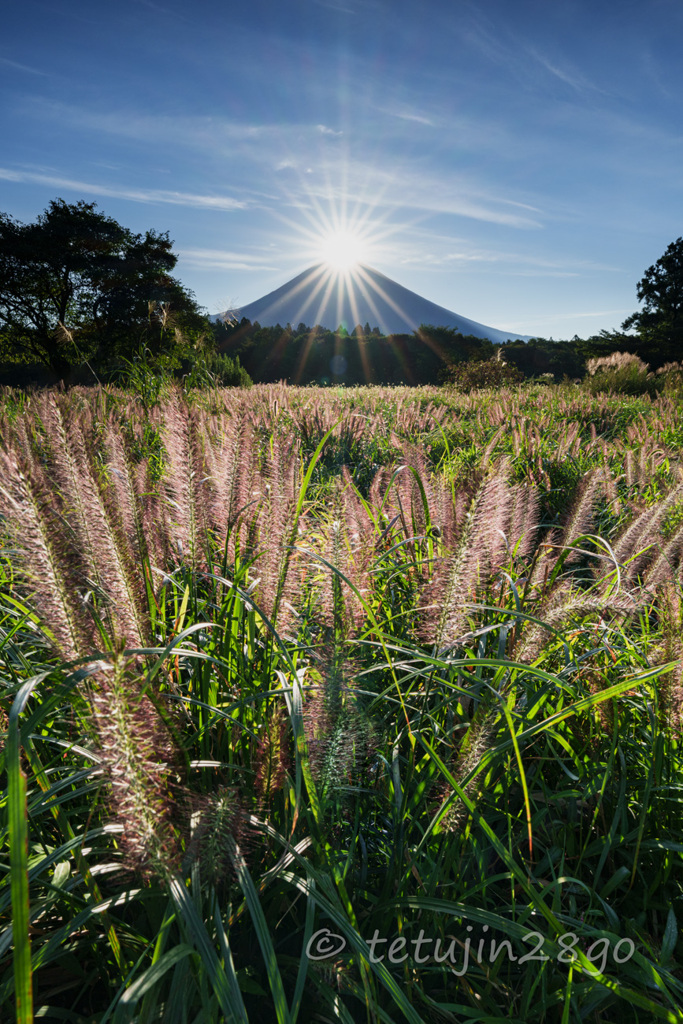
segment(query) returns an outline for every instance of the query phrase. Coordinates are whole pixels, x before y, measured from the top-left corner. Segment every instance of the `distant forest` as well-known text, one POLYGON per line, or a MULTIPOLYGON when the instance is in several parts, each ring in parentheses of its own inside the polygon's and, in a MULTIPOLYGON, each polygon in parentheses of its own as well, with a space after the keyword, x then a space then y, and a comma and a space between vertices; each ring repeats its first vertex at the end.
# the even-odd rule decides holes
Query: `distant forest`
POLYGON ((555 380, 583 378, 587 359, 617 351, 629 351, 648 359, 654 370, 661 364, 656 352, 644 352, 642 339, 617 332, 605 332, 589 339, 574 338, 570 342, 539 338, 528 342, 510 341, 499 347, 485 339, 459 333, 456 329, 423 325, 413 334, 382 335, 377 327, 359 325, 350 333, 341 328, 334 332, 318 326, 312 328, 304 324, 268 327, 244 319, 239 323, 219 322, 212 324, 217 351, 238 360, 256 383, 269 383, 284 379, 291 384, 402 384, 417 385, 438 383, 447 367, 464 361, 491 359, 501 347, 506 362, 515 366, 529 379, 551 373, 555 380))

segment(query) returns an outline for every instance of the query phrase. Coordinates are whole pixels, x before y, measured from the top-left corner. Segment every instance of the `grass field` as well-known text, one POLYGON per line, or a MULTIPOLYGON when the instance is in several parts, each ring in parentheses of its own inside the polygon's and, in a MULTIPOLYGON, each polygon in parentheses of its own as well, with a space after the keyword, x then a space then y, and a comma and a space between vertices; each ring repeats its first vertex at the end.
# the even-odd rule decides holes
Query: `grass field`
POLYGON ((618 1022, 683 1021, 680 921, 683 916, 682 721, 683 404, 680 399, 594 395, 572 384, 459 395, 435 388, 308 389, 271 385, 244 390, 165 391, 153 396, 110 388, 0 395, 0 728, 4 731, 0 959, 0 1002, 7 1019, 123 1024, 243 1022, 618 1022))

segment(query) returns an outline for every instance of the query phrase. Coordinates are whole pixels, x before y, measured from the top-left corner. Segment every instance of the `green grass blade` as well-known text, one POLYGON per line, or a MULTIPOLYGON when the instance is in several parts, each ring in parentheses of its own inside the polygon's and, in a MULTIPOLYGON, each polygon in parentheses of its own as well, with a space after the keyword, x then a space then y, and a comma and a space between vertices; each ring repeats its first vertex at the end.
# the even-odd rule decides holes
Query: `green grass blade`
MULTIPOLYGON (((131 1008, 161 980, 168 970, 175 967, 185 957, 196 955, 194 949, 186 944, 179 944, 164 954, 135 981, 125 992, 121 998, 120 1005, 131 1008)), ((118 1017, 113 1018, 117 1021, 118 1017)))
POLYGON ((291 1018, 277 961, 268 926, 255 888, 243 856, 235 841, 231 838, 229 846, 229 854, 246 901, 256 933, 264 962, 273 999, 274 1008, 278 1024, 291 1024, 291 1018))
POLYGON ((17 1024, 33 1024, 33 990, 29 926, 30 910, 28 874, 28 823, 26 789, 26 779, 21 766, 21 739, 19 718, 33 690, 42 677, 34 677, 23 685, 14 700, 9 714, 6 754, 8 793, 8 811, 13 939, 14 949, 14 976, 17 1018, 17 1024))
POLYGON ((182 879, 173 877, 169 881, 170 892, 178 913, 179 919, 191 939, 201 958, 214 991, 226 1020, 226 1024, 248 1024, 248 1019, 240 991, 233 973, 227 972, 220 962, 203 920, 182 879))

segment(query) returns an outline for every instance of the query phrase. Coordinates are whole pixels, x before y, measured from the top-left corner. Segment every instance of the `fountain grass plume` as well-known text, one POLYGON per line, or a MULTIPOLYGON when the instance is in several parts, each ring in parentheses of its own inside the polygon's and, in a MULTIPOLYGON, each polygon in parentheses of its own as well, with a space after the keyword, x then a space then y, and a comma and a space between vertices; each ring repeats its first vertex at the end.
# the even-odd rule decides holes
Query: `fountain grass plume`
POLYGON ((514 494, 507 481, 506 467, 502 466, 484 479, 474 498, 455 551, 445 564, 437 565, 434 575, 423 592, 423 599, 427 612, 420 626, 420 635, 432 640, 437 650, 445 651, 457 643, 467 619, 465 605, 474 595, 478 587, 485 586, 507 556, 506 538, 513 506, 514 494))
POLYGON ((574 619, 581 622, 588 618, 597 618, 602 625, 606 625, 608 620, 618 618, 623 620, 637 615, 644 604, 639 595, 626 593, 610 596, 600 595, 591 597, 589 593, 576 589, 569 580, 559 580, 545 596, 540 606, 534 612, 535 618, 542 620, 543 625, 532 622, 521 632, 511 653, 516 660, 533 663, 540 657, 549 640, 557 631, 566 626, 574 619))
POLYGON ((540 526, 540 501, 538 489, 527 484, 517 484, 512 488, 513 494, 513 502, 510 515, 508 545, 511 551, 515 553, 518 558, 529 558, 537 546, 540 526))
POLYGON ((319 667, 314 674, 320 680, 317 689, 307 697, 303 711, 303 721, 307 752, 311 772, 321 794, 328 794, 342 786, 356 782, 368 764, 377 741, 376 729, 358 704, 353 686, 347 684, 353 673, 353 665, 347 661, 340 660, 338 651, 328 647, 322 654, 319 667))
POLYGON ((287 724, 287 719, 281 708, 277 709, 266 718, 255 756, 255 789, 260 808, 267 808, 274 794, 284 788, 291 765, 287 724))
POLYGON ((56 649, 64 659, 73 660, 93 648, 95 632, 92 620, 85 608, 80 592, 83 582, 80 558, 65 532, 54 502, 54 494, 44 475, 42 467, 26 448, 21 452, 0 451, 1 478, 0 489, 0 510, 6 519, 11 539, 16 547, 17 566, 43 626, 47 628, 56 649))
POLYGON ((664 663, 675 663, 672 671, 660 677, 657 688, 659 717, 660 724, 680 739, 683 734, 683 605, 680 581, 670 580, 658 589, 657 612, 661 634, 661 642, 659 647, 653 654, 653 660, 660 660, 664 663))
POLYGON ((642 511, 621 533, 613 543, 613 549, 616 560, 623 566, 625 578, 632 580, 655 556, 654 548, 661 543, 660 527, 665 517, 671 508, 683 495, 683 484, 678 484, 670 492, 664 500, 656 503, 642 511))
POLYGON ((681 558, 683 554, 683 525, 681 525, 659 549, 656 553, 654 558, 643 574, 644 585, 650 590, 675 579, 680 573, 681 558))
POLYGON ((197 415, 187 405, 176 391, 160 409, 155 410, 164 433, 166 456, 165 488, 177 559, 190 566, 198 566, 203 555, 207 524, 206 507, 209 494, 197 423, 197 415))
POLYGON ((286 445, 277 433, 272 435, 266 450, 260 486, 260 500, 256 506, 253 523, 257 544, 254 571, 260 578, 258 590, 260 604, 268 616, 277 623, 280 630, 287 629, 291 620, 292 600, 296 600, 296 581, 291 572, 292 562, 300 562, 301 555, 295 542, 304 529, 305 515, 303 508, 297 509, 299 502, 299 461, 297 449, 286 445))
MULTIPOLYGON (((601 468, 596 468, 585 475, 578 488, 573 502, 564 518, 563 545, 568 548, 575 544, 579 537, 590 532, 593 526, 595 509, 602 491, 603 472, 601 468)), ((565 564, 570 564, 580 561, 581 555, 576 551, 572 551, 566 557, 565 564)))
POLYGON ((210 487, 209 515, 211 527, 219 538, 223 538, 227 536, 231 514, 231 497, 235 480, 239 470, 239 443, 241 424, 225 414, 217 414, 212 417, 204 416, 200 417, 201 442, 206 466, 209 476, 208 482, 210 487))
POLYGON ((191 803, 192 811, 192 834, 186 850, 185 862, 187 866, 198 862, 202 879, 219 891, 226 891, 234 877, 232 860, 230 854, 234 842, 245 852, 253 846, 248 815, 244 808, 242 797, 237 787, 219 785, 213 794, 193 795, 191 803))
POLYGON ((86 683, 93 717, 91 723, 97 739, 99 760, 109 787, 108 798, 111 816, 121 827, 120 840, 123 866, 148 878, 156 876, 166 878, 179 866, 182 850, 181 840, 183 827, 177 818, 183 792, 178 759, 171 735, 145 691, 144 676, 137 660, 115 653, 109 661, 95 663, 86 683))
MULTIPOLYGON (((481 789, 481 782, 469 777, 479 765, 486 752, 495 744, 498 714, 493 708, 479 710, 470 724, 461 743, 452 768, 452 776, 460 788, 464 785, 464 793, 471 800, 475 801, 481 789)), ((441 828, 451 834, 461 832, 471 812, 448 780, 440 788, 441 800, 448 800, 447 808, 441 819, 441 828)))
MULTIPOLYGON (((0 603, 0 665, 10 681, 0 702, 0 728, 8 727, 15 764, 11 835, 12 869, 19 853, 31 941, 37 1017, 152 1022, 178 1013, 195 1022, 375 1018, 418 1022, 461 1015, 545 1024, 552 1015, 674 1021, 682 998, 676 907, 681 888, 681 615, 679 550, 672 550, 668 583, 651 560, 642 591, 598 559, 605 578, 594 583, 584 565, 569 564, 560 541, 538 564, 547 578, 538 588, 528 559, 546 543, 575 479, 595 470, 623 473, 625 446, 612 438, 643 413, 669 466, 649 449, 642 472, 657 473, 646 496, 654 503, 678 455, 680 406, 590 397, 572 386, 538 396, 533 385, 514 393, 447 398, 438 436, 427 402, 443 401, 436 389, 314 390, 258 387, 249 394, 214 391, 173 398, 185 419, 175 469, 157 447, 164 407, 145 408, 122 392, 57 395, 67 435, 77 420, 106 516, 128 539, 139 569, 135 516, 141 514, 149 550, 155 521, 153 485, 164 488, 163 473, 194 472, 190 433, 201 458, 198 495, 209 529, 197 535, 211 571, 164 551, 167 526, 161 522, 158 564, 166 579, 155 597, 154 649, 127 658, 117 643, 109 657, 74 637, 71 649, 91 662, 87 669, 45 665, 45 648, 14 585, 28 489, 56 530, 46 553, 76 581, 65 597, 78 603, 86 572, 75 529, 77 512, 64 498, 34 396, 3 424, 4 459, 13 458, 24 480, 2 461, 0 504, 18 543, 0 558, 8 595, 0 603), (312 557, 292 562, 280 600, 293 606, 287 636, 262 613, 253 578, 263 542, 280 531, 273 502, 287 491, 287 450, 302 451, 294 422, 302 409, 312 431, 334 425, 353 402, 365 415, 363 435, 335 430, 300 484, 296 518, 277 546, 303 547, 312 557), (457 979, 448 960, 423 966, 368 962, 370 936, 403 937, 407 952, 419 929, 446 942, 453 921, 471 922, 470 971, 457 979), (484 475, 480 455, 497 429, 516 420, 519 458, 484 475), (630 941, 638 950, 631 960, 608 958, 603 974, 590 970, 584 954, 593 943, 630 941), (342 936, 347 948, 324 967, 302 954, 320 928, 342 936), (484 923, 512 952, 490 965, 473 957, 484 923), (559 935, 576 933, 582 958, 572 966, 557 960, 559 935), (426 647, 417 638, 428 578, 436 585, 426 647), (544 936, 542 963, 527 955, 534 920, 544 936), (239 520, 253 547, 230 545, 239 520), (228 495, 249 486, 233 517, 228 495), (365 595, 365 606, 351 595, 342 574, 365 595), (445 605, 448 628, 433 647, 445 605), (185 716, 177 728, 166 701, 185 716), (328 608, 315 600, 325 580, 328 608), (138 886, 122 866, 152 884, 138 886)), ((0 969, 0 1004, 10 1006, 15 978, 6 956, 0 969)), ((623 529, 601 509, 602 553, 623 529)), ((6 866, 0 905, 6 911, 19 874, 6 866)), ((655 533, 676 525, 679 509, 669 506, 655 533)), ((510 453, 516 439, 502 432, 494 455, 510 453)), ((7 953, 16 937, 6 920, 0 943, 7 953)), ((462 964, 462 942, 451 945, 462 964)))
POLYGON ((163 539, 164 531, 160 528, 162 519, 157 490, 151 480, 147 460, 143 459, 136 465, 119 424, 110 421, 105 429, 103 447, 109 486, 103 490, 109 513, 116 509, 121 530, 127 539, 131 557, 138 563, 152 562, 157 566, 165 562, 167 546, 163 539))
POLYGON ((64 502, 64 517, 71 526, 87 576, 104 598, 103 615, 108 619, 112 640, 120 635, 128 646, 143 647, 149 638, 149 624, 141 578, 137 568, 137 553, 134 548, 135 535, 126 531, 120 517, 120 509, 126 507, 126 499, 121 505, 107 501, 107 484, 94 464, 77 416, 72 416, 67 424, 54 396, 49 395, 40 411, 50 447, 51 469, 64 502))

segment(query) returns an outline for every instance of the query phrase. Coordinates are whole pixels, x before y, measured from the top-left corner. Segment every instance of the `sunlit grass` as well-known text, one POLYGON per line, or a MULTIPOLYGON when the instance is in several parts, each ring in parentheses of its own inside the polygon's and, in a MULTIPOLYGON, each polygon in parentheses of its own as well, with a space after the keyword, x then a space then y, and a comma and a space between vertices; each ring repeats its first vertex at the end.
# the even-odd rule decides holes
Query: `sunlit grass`
POLYGON ((169 392, 150 405, 128 391, 74 389, 66 395, 3 396, 0 501, 5 539, 0 610, 4 795, 0 1006, 16 1006, 17 1020, 123 1021, 679 1021, 683 991, 678 924, 683 879, 681 814, 681 524, 679 407, 672 399, 619 399, 559 387, 448 397, 437 389, 292 389, 276 386, 240 391, 169 392))

